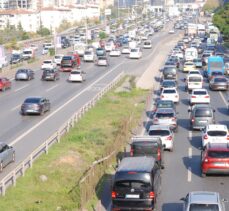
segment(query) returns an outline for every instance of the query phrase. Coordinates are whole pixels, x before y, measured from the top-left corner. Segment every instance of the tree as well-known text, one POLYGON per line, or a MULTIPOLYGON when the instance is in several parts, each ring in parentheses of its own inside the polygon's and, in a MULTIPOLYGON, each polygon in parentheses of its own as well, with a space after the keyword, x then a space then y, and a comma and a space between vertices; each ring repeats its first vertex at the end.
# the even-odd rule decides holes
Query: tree
POLYGON ((50 30, 49 29, 45 27, 41 27, 37 32, 39 35, 43 36, 47 36, 51 34, 50 30))

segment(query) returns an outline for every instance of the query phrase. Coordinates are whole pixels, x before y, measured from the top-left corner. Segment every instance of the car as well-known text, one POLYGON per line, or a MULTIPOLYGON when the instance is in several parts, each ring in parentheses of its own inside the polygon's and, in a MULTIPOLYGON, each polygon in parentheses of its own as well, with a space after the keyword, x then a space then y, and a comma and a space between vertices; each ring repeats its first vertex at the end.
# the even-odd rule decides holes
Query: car
POLYGON ((17 53, 13 54, 12 55, 10 59, 10 64, 16 64, 23 61, 23 59, 22 54, 19 53, 15 54, 17 53))
POLYGON ((42 75, 41 80, 47 80, 45 81, 50 80, 54 81, 57 80, 61 79, 60 78, 60 75, 58 70, 55 68, 45 68, 44 70, 43 68, 43 72, 42 75))
POLYGON ((195 59, 193 61, 194 63, 196 68, 202 68, 202 59, 200 58, 195 59))
POLYGON ((156 137, 160 137, 163 145, 164 149, 169 150, 171 152, 173 151, 174 135, 173 131, 171 130, 169 126, 165 125, 151 125, 148 132, 149 136, 156 137))
POLYGON ((13 147, 6 144, 7 143, 0 142, 0 172, 2 172, 4 167, 6 167, 9 163, 14 162, 15 162, 15 151, 13 147))
POLYGON ((169 29, 169 34, 174 34, 175 32, 174 28, 173 30, 172 28, 170 31, 169 29))
POLYGON ((144 40, 143 47, 145 49, 151 49, 152 47, 152 42, 150 40, 146 40, 145 42, 144 40))
POLYGON ((15 75, 15 79, 16 81, 19 80, 30 80, 34 79, 34 75, 35 75, 34 71, 30 69, 18 69, 15 75))
POLYGON ((56 68, 56 63, 51 60, 44 60, 41 66, 41 69, 51 68, 50 69, 56 68))
POLYGON ((12 84, 11 85, 11 81, 7 78, 3 77, 0 77, 0 90, 3 92, 8 89, 10 89, 12 84))
POLYGON ((113 42, 107 42, 105 45, 105 51, 108 52, 109 52, 115 48, 115 46, 113 42))
POLYGON ((207 75, 209 83, 214 77, 220 76, 222 76, 220 77, 224 76, 224 73, 220 71, 212 71, 210 75, 207 75))
POLYGON ((130 51, 129 58, 132 59, 140 59, 142 56, 142 52, 140 48, 134 48, 130 49, 130 51))
POLYGON ((229 144, 227 143, 207 143, 203 149, 201 153, 201 173, 202 177, 206 177, 206 175, 211 174, 229 174, 229 144))
POLYGON ((157 198, 161 188, 161 172, 160 168, 154 158, 150 157, 143 156, 141 157, 126 157, 122 160, 115 173, 113 180, 111 196, 112 200, 112 210, 135 210, 133 211, 142 210, 154 210, 156 203, 157 198))
POLYGON ((200 103, 204 104, 205 103, 209 104, 210 102, 210 95, 209 95, 207 90, 205 89, 193 89, 191 94, 190 97, 190 103, 191 105, 195 104, 200 103))
POLYGON ((189 192, 186 197, 181 199, 183 201, 184 201, 183 207, 183 211, 192 211, 196 210, 201 211, 226 211, 224 203, 225 200, 221 199, 220 194, 216 192, 202 191, 192 191, 194 192, 189 192))
POLYGON ((211 79, 213 80, 210 80, 209 85, 209 89, 214 90, 220 90, 225 91, 229 90, 229 83, 228 79, 224 76, 216 76, 211 79))
POLYGON ((214 116, 215 109, 214 109, 208 104, 195 104, 190 108, 192 109, 188 109, 188 111, 190 114, 190 127, 192 130, 199 129, 197 130, 202 130, 206 125, 211 124, 215 124, 215 114, 214 116))
POLYGON ((85 80, 84 76, 84 72, 79 70, 72 70, 69 75, 68 80, 70 82, 83 82, 85 80))
POLYGON ((188 72, 196 69, 196 67, 194 63, 195 62, 187 61, 189 62, 185 62, 183 66, 183 72, 188 72))
POLYGON ((194 89, 202 89, 204 80, 203 81, 203 76, 200 74, 188 74, 185 80, 185 91, 190 91, 194 89))
POLYGON ((101 56, 105 56, 106 54, 106 50, 103 48, 100 47, 96 49, 96 53, 97 57, 101 56))
POLYGON ((130 48, 128 46, 124 46, 122 49, 121 53, 124 54, 129 54, 130 52, 130 48))
POLYGON ((170 129, 176 132, 178 131, 178 126, 176 113, 173 109, 169 108, 158 108, 154 114, 153 113, 153 117, 152 121, 153 125, 165 125, 170 127, 170 129))
POLYGON ((159 136, 155 137, 146 135, 142 136, 135 136, 131 138, 130 151, 130 156, 134 157, 145 156, 153 157, 159 166, 159 167, 163 169, 164 167, 164 159, 163 146, 161 138, 159 136))
POLYGON ((60 68, 62 72, 68 72, 72 71, 72 69, 76 66, 76 62, 77 63, 75 58, 72 54, 71 56, 69 55, 67 56, 63 56, 61 62, 60 67, 62 68, 60 68))
POLYGON ((99 56, 98 58, 97 56, 96 64, 99 66, 109 66, 109 64, 108 60, 106 56, 99 56))
POLYGON ((45 55, 49 53, 49 48, 48 47, 44 47, 42 50, 42 55, 45 55))
POLYGON ((164 66, 162 73, 162 76, 163 80, 166 79, 170 79, 177 80, 177 70, 176 66, 172 66, 168 65, 170 66, 164 66))
POLYGON ((207 143, 229 143, 229 134, 227 126, 222 124, 208 124, 202 131, 202 147, 206 146, 207 143))
POLYGON ((195 74, 199 75, 202 75, 200 71, 201 70, 196 70, 198 69, 190 71, 189 72, 187 76, 187 77, 191 75, 197 75, 195 74))
POLYGON ((26 98, 21 106, 21 114, 23 115, 32 114, 36 114, 43 115, 45 112, 50 111, 51 106, 50 102, 47 98, 41 97, 37 96, 39 97, 30 97, 26 98))
POLYGON ((109 55, 115 57, 115 56, 118 57, 121 55, 121 51, 118 49, 114 49, 110 51, 109 55))
POLYGON ((176 111, 176 107, 173 101, 171 100, 157 100, 157 101, 154 108, 153 112, 156 112, 157 109, 162 108, 171 108, 175 111, 176 111))
POLYGON ((177 88, 177 84, 175 80, 163 80, 161 84, 161 90, 165 88, 177 88))
POLYGON ((56 65, 60 66, 61 65, 61 61, 64 55, 62 54, 56 54, 54 57, 54 61, 56 64, 56 65))
POLYGON ((83 57, 84 62, 94 62, 95 60, 95 55, 93 51, 91 50, 86 50, 83 57))
POLYGON ((176 88, 165 88, 163 89, 162 89, 160 97, 161 100, 171 100, 175 103, 179 103, 179 94, 176 88))

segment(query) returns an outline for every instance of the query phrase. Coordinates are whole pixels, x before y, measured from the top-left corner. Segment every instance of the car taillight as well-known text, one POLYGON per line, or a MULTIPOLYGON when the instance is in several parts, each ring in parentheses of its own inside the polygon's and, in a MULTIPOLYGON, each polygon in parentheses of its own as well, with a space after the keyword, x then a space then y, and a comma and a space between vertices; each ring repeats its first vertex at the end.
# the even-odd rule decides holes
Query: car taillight
POLYGON ((167 137, 166 140, 170 140, 171 141, 172 140, 172 136, 171 135, 167 137))
POLYGON ((130 156, 133 156, 134 151, 132 147, 130 150, 130 156))
POLYGON ((206 133, 203 137, 204 139, 208 139, 208 135, 206 133))
POLYGON ((178 95, 175 95, 175 98, 178 98, 178 95))
POLYGON ((112 195, 111 193, 112 199, 116 198, 117 194, 115 191, 112 191, 112 195))
POLYGON ((210 161, 206 158, 204 160, 204 162, 208 163, 206 162, 210 161))
POLYGON ((192 96, 192 98, 196 98, 196 96, 192 96))
POLYGON ((161 151, 158 147, 157 155, 159 162, 161 159, 161 151))
POLYGON ((161 98, 164 98, 164 95, 161 95, 161 98))
POLYGON ((149 198, 152 199, 154 199, 155 195, 155 194, 152 190, 149 194, 149 198))
POLYGON ((206 97, 205 95, 205 98, 209 98, 208 94, 206 97))
POLYGON ((174 117, 170 120, 175 121, 176 121, 176 117, 174 117))
POLYGON ((227 140, 229 140, 229 135, 227 135, 227 140))
POLYGON ((158 118, 154 118, 154 122, 158 122, 158 118))
POLYGON ((190 120, 193 122, 196 120, 193 118, 190 120))

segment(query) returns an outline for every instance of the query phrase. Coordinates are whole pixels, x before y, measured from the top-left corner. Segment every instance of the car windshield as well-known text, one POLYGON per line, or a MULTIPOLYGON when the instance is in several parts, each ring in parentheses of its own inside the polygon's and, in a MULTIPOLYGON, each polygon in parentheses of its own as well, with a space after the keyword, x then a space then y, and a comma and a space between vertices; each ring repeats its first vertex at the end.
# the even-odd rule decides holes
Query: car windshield
POLYGON ((30 51, 23 51, 23 54, 32 54, 32 52, 30 51))
POLYGON ((87 51, 83 54, 87 55, 91 55, 93 53, 89 51, 87 51))
POLYGON ((210 136, 218 136, 216 137, 221 136, 223 137, 227 135, 227 132, 226 131, 214 130, 216 131, 210 130, 212 131, 208 131, 207 134, 210 136))
POLYGON ((18 54, 13 54, 12 57, 14 59, 20 58, 20 55, 18 54))
POLYGON ((216 78, 215 77, 214 82, 227 82, 227 79, 225 78, 216 78))
POLYGON ((208 157, 215 158, 229 158, 229 151, 214 151, 210 150, 212 151, 208 151, 208 157))
POLYGON ((201 82, 202 80, 202 78, 200 77, 189 77, 188 81, 191 82, 201 82))
POLYGON ((160 130, 151 130, 149 131, 149 135, 156 136, 166 136, 170 135, 170 131, 168 130, 162 130, 158 129, 160 130))
POLYGON ((176 93, 176 90, 172 89, 165 89, 164 91, 163 89, 163 94, 172 94, 176 93))
POLYGON ((72 71, 71 74, 78 75, 81 73, 78 71, 72 71))
POLYGON ((51 64, 53 62, 51 61, 45 61, 42 63, 47 64, 51 64))
POLYGON ((185 66, 194 66, 194 64, 192 63, 185 63, 185 66))
POLYGON ((40 102, 40 98, 28 98, 23 102, 26 103, 35 103, 35 104, 40 102))
POLYGON ((221 72, 212 72, 213 73, 210 75, 215 76, 221 75, 220 76, 224 74, 221 72))
POLYGON ((156 113, 156 117, 161 119, 166 118, 170 118, 174 117, 174 113, 156 113))
POLYGON ((172 102, 168 102, 164 101, 166 102, 161 102, 157 104, 157 108, 172 108, 173 107, 173 103, 172 102))
POLYGON ((219 208, 217 204, 191 204, 190 207, 189 211, 219 211, 219 208))
POLYGON ((207 92, 205 91, 194 91, 193 94, 196 95, 207 95, 207 92))
POLYGON ((118 181, 115 183, 115 187, 119 188, 138 189, 146 189, 146 190, 150 189, 151 185, 150 187, 150 182, 146 181, 138 180, 121 180, 123 181, 118 181))
POLYGON ((45 68, 44 73, 53 73, 56 72, 52 69, 46 69, 45 68))
POLYGON ((195 117, 212 117, 212 113, 211 109, 206 109, 208 108, 204 109, 196 109, 195 113, 195 117))
POLYGON ((138 52, 138 50, 136 49, 131 49, 131 52, 138 52))
POLYGON ((55 56, 55 59, 61 59, 63 57, 61 56, 55 56))

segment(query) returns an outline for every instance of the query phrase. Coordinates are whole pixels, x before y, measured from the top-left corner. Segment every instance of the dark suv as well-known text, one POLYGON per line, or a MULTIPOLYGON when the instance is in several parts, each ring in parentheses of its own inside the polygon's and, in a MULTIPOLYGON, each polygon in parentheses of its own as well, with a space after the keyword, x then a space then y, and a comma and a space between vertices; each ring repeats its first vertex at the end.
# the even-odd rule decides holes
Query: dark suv
POLYGON ((53 81, 58 80, 60 79, 60 75, 58 70, 54 68, 52 69, 44 69, 42 74, 42 78, 40 79, 45 80, 51 80, 53 81))
POLYGON ((165 66, 163 69, 163 80, 167 79, 176 80, 177 80, 177 68, 174 66, 165 66))
POLYGON ((160 137, 144 136, 136 136, 132 138, 132 142, 130 146, 131 146, 130 152, 130 156, 135 156, 133 157, 142 156, 150 156, 154 157, 156 161, 161 168, 164 168, 163 161, 163 152, 164 152, 161 138, 160 137))
POLYGON ((161 188, 161 182, 160 169, 157 163, 153 157, 143 157, 132 157, 124 158, 121 162, 114 176, 112 188, 112 210, 135 210, 133 211, 142 210, 149 210, 153 211, 155 207, 156 200, 161 188))

